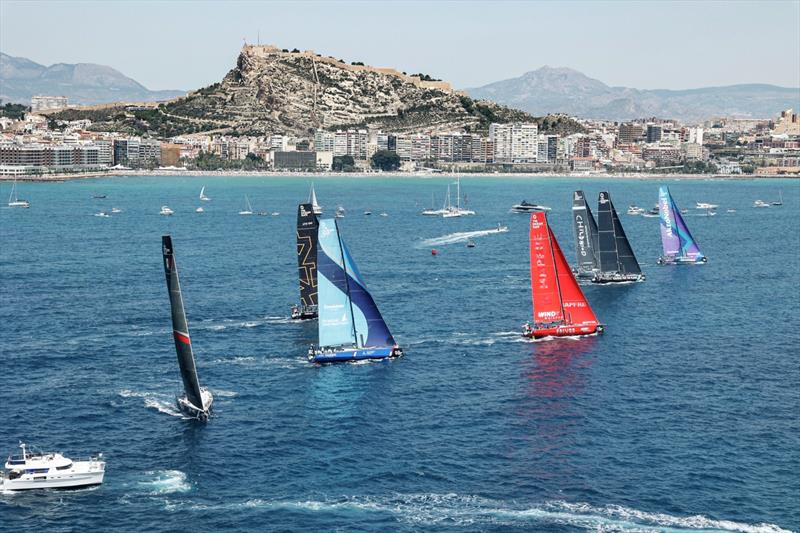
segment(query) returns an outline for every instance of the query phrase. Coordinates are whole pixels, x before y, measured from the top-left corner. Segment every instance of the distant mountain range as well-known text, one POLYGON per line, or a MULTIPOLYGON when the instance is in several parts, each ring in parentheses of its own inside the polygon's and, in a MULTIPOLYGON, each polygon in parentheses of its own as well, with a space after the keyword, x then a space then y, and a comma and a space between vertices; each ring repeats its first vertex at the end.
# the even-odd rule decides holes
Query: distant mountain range
POLYGON ((69 64, 59 63, 47 67, 22 57, 14 57, 0 52, 0 99, 6 102, 30 104, 31 96, 38 95, 66 96, 70 104, 88 105, 121 101, 134 102, 164 100, 184 95, 186 91, 174 90, 166 90, 152 91, 111 67, 88 63, 69 64))
POLYGON ((749 84, 682 90, 644 90, 622 87, 612 87, 572 69, 545 66, 521 76, 466 90, 473 98, 490 100, 540 116, 550 113, 564 113, 578 117, 621 121, 649 117, 672 118, 689 122, 724 116, 747 118, 769 118, 788 108, 800 109, 800 88, 787 88, 764 84, 749 84))

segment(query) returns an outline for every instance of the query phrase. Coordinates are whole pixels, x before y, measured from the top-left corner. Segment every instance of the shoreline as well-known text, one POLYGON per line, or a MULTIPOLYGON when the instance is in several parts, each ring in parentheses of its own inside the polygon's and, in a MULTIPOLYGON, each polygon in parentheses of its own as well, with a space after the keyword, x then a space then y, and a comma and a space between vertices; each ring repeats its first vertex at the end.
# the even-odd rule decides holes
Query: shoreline
POLYGON ((94 179, 114 177, 135 177, 140 176, 163 177, 271 177, 308 179, 343 178, 420 178, 427 179, 440 177, 489 178, 544 178, 567 179, 571 178, 592 179, 660 180, 669 179, 714 180, 800 179, 800 175, 772 174, 768 175, 742 174, 702 174, 610 173, 484 173, 469 173, 443 172, 431 173, 389 172, 299 172, 222 170, 212 171, 177 169, 157 169, 155 170, 110 170, 106 172, 83 172, 43 175, 0 176, 0 181, 47 182, 60 182, 84 179, 94 179))

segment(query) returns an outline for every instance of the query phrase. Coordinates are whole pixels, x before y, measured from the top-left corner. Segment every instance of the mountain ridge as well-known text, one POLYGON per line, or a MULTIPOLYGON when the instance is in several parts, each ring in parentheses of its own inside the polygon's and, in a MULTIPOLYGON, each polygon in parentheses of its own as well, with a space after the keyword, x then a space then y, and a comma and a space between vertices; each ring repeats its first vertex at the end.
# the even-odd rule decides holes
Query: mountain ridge
POLYGON ((611 86, 569 67, 551 67, 546 65, 517 77, 498 81, 479 87, 466 89, 467 93, 476 98, 487 98, 534 114, 563 113, 583 118, 613 120, 617 121, 651 117, 672 118, 684 121, 699 121, 721 116, 756 118, 768 118, 787 108, 800 108, 800 88, 791 88, 759 83, 753 83, 685 89, 638 89, 621 86, 611 86))
POLYGON ((150 90, 135 80, 108 66, 91 63, 57 63, 49 66, 45 66, 23 57, 16 57, 0 52, 0 99, 6 102, 29 104, 32 96, 39 95, 66 96, 70 104, 91 105, 123 101, 144 102, 165 100, 184 95, 186 91, 174 90, 150 90))

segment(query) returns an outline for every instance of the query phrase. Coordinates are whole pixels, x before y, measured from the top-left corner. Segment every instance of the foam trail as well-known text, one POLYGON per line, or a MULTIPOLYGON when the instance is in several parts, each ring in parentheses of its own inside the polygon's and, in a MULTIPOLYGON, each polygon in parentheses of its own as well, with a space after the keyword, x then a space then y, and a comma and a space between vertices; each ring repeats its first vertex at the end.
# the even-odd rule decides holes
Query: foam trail
POLYGON ((143 398, 145 407, 154 409, 161 413, 180 418, 185 418, 183 414, 175 407, 173 402, 165 399, 169 396, 150 392, 141 392, 125 389, 119 392, 119 396, 127 398, 143 398))
POLYGON ((144 473, 149 476, 155 476, 151 480, 139 482, 139 485, 152 494, 158 494, 181 493, 190 491, 192 487, 187 481, 185 472, 177 470, 165 470, 161 471, 151 471, 144 473))
POLYGON ((439 237, 424 240, 417 246, 420 247, 437 246, 465 242, 473 238, 495 234, 508 232, 508 228, 505 227, 487 230, 483 230, 467 232, 459 232, 453 233, 439 237))

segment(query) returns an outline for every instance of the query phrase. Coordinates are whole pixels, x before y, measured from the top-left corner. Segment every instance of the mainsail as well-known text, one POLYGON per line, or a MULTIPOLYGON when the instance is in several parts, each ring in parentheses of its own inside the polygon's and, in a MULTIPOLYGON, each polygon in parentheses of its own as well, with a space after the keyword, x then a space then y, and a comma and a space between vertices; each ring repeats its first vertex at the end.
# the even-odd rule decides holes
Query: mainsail
POLYGON ((300 295, 300 302, 303 307, 317 306, 317 245, 318 223, 317 218, 314 214, 311 202, 298 205, 296 232, 300 295))
POLYGON ((607 192, 601 192, 598 201, 598 225, 599 265, 601 273, 613 273, 637 275, 641 274, 641 269, 630 245, 612 202, 607 192))
POLYGON ((187 399, 192 405, 200 409, 204 409, 198 377, 188 329, 188 325, 184 309, 177 268, 173 253, 172 241, 170 235, 164 235, 162 239, 162 249, 167 286, 170 299, 173 333, 181 375, 183 381, 187 399))
POLYGON ((598 232, 597 225, 590 209, 585 200, 584 192, 580 191, 575 191, 573 195, 573 205, 572 209, 573 219, 573 226, 576 243, 577 267, 579 273, 589 273, 599 268, 597 253, 597 246, 598 232))
POLYGON ((688 228, 667 187, 662 185, 659 190, 659 205, 662 245, 665 256, 689 259, 695 261, 701 261, 704 257, 688 228))
POLYGON ((319 347, 330 347, 354 345, 359 348, 393 346, 395 342, 349 252, 340 237, 336 219, 324 219, 319 221, 317 263, 318 275, 319 327, 319 347))
POLYGON ((535 324, 562 322, 567 325, 598 325, 597 319, 574 276, 552 231, 549 227, 545 213, 537 212, 531 214, 530 231, 530 249, 532 294, 535 324))

